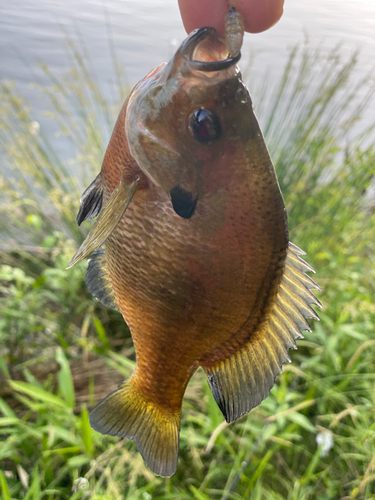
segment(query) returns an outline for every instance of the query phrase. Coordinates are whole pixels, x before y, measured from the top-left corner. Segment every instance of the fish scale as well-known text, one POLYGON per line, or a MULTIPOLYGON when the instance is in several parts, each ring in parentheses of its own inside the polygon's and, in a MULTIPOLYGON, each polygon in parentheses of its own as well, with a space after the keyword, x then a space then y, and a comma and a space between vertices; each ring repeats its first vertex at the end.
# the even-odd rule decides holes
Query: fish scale
POLYGON ((89 420, 93 428, 101 433, 133 439, 150 470, 161 476, 170 476, 176 471, 182 401, 187 384, 198 367, 203 368, 215 399, 226 420, 231 422, 248 412, 266 398, 285 362, 291 361, 288 352, 304 330, 311 330, 306 318, 318 319, 310 304, 321 307, 311 290, 320 288, 305 272, 313 269, 301 259, 302 251, 289 242, 286 212, 273 166, 252 108, 251 100, 236 63, 239 58, 230 56, 223 40, 213 28, 201 28, 191 34, 168 64, 161 65, 146 76, 134 89, 122 108, 105 155, 101 172, 82 196, 78 222, 97 216, 96 223, 70 263, 69 267, 91 254, 86 280, 89 290, 106 305, 119 309, 131 331, 136 353, 135 372, 92 410, 89 420))

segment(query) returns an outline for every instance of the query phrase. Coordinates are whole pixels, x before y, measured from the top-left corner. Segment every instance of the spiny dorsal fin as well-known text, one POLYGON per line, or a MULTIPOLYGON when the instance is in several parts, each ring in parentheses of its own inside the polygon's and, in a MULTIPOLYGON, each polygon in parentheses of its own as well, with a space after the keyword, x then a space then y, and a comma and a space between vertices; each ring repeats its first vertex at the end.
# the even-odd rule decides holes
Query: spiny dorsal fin
POLYGON ((88 267, 85 278, 88 289, 92 295, 107 307, 119 311, 108 275, 104 247, 92 254, 88 261, 88 267))
POLYGON ((121 219, 133 196, 139 187, 141 178, 137 177, 134 181, 129 184, 122 180, 119 182, 97 220, 91 229, 88 235, 80 247, 67 267, 69 269, 95 251, 99 249, 115 228, 121 219))
POLYGON ((282 370, 282 364, 290 361, 288 351, 292 348, 296 349, 295 339, 303 338, 302 330, 311 330, 306 318, 320 319, 310 305, 322 306, 319 301, 310 290, 321 288, 304 272, 309 271, 314 272, 312 268, 299 257, 305 253, 290 242, 289 245, 284 270, 275 302, 270 312, 264 321, 252 335, 250 341, 242 347, 240 351, 227 358, 220 361, 211 368, 205 368, 208 382, 214 397, 227 422, 231 422, 247 413, 267 397, 274 384, 275 378, 282 370))
POLYGON ((79 211, 77 215, 77 222, 79 226, 83 221, 91 219, 97 217, 100 213, 102 208, 103 192, 103 185, 101 181, 101 175, 99 174, 83 193, 80 199, 80 207, 79 211))
POLYGON ((125 437, 134 441, 146 464, 155 474, 168 478, 176 472, 179 449, 180 410, 172 412, 161 406, 157 406, 146 399, 137 388, 132 376, 121 384, 117 390, 110 394, 93 409, 90 415, 90 426, 98 432, 112 436, 125 437))

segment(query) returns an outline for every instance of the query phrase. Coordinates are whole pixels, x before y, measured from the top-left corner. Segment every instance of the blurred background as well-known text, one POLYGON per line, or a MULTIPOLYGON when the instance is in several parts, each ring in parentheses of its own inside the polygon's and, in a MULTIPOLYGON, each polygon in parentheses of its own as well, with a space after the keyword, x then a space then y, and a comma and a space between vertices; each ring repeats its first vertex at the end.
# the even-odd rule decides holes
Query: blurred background
MULTIPOLYGON (((37 105, 36 98, 30 87, 37 77, 45 84, 47 80, 38 63, 43 62, 58 79, 71 67, 66 48, 67 36, 76 45, 84 43, 91 55, 92 68, 105 93, 106 98, 112 97, 107 85, 116 78, 112 50, 116 51, 117 62, 125 76, 127 85, 133 86, 159 62, 168 60, 186 35, 180 18, 177 0, 138 0, 134 2, 123 0, 41 0, 31 3, 24 0, 16 0, 0 5, 0 44, 1 48, 0 67, 0 76, 16 81, 23 93, 37 105)), ((256 35, 246 34, 241 65, 243 69, 251 65, 248 83, 250 87, 268 71, 274 80, 282 74, 288 55, 288 48, 297 44, 302 45, 308 40, 311 48, 320 47, 325 55, 340 43, 340 54, 348 56, 360 48, 359 62, 355 72, 366 75, 372 67, 375 55, 375 3, 371 0, 290 0, 285 2, 284 14, 279 23, 270 30, 256 35)))
POLYGON ((264 33, 246 36, 240 65, 275 166, 288 211, 291 240, 308 253, 306 259, 315 269, 323 292, 316 292, 323 305, 321 320, 291 354, 292 364, 285 366, 269 396, 260 406, 234 424, 226 426, 201 372, 197 371, 189 385, 183 407, 179 467, 172 479, 160 479, 149 472, 132 442, 98 435, 89 428, 89 409, 133 371, 135 356, 129 331, 118 313, 106 309, 88 293, 84 279, 86 263, 64 270, 89 229, 90 222, 78 227, 75 221, 81 193, 96 176, 122 102, 134 84, 159 62, 168 60, 185 37, 176 0, 60 0, 14 1, 0 4, 0 388, 0 493, 4 499, 183 499, 362 500, 375 498, 375 193, 375 1, 369 0, 286 0, 284 16, 276 26, 264 33))

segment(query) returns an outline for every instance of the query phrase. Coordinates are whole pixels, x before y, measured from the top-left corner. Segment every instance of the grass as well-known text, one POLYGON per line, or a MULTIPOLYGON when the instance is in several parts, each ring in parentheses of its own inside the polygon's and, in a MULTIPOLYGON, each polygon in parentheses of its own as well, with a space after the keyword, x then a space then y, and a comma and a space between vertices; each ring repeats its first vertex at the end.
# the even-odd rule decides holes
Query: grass
POLYGON ((324 305, 320 320, 292 354, 293 363, 285 367, 270 395, 260 406, 234 424, 226 426, 200 371, 193 377, 183 404, 180 459, 177 473, 170 479, 157 478, 146 468, 133 443, 101 436, 90 429, 87 411, 132 371, 134 364, 134 352, 128 330, 118 313, 106 310, 88 294, 84 282, 85 263, 65 272, 65 268, 87 229, 76 226, 75 220, 80 194, 97 173, 122 97, 114 85, 114 105, 109 107, 87 68, 88 56, 72 48, 72 71, 62 83, 50 76, 48 116, 75 154, 73 160, 62 159, 43 131, 36 133, 35 114, 12 84, 2 83, 0 146, 5 158, 1 192, 1 247, 0 288, 2 311, 0 322, 0 486, 3 499, 113 499, 282 500, 369 499, 375 497, 375 299, 375 267, 374 263, 375 217, 369 189, 375 173, 374 129, 347 142, 362 111, 371 101, 371 86, 363 101, 355 105, 357 94, 367 88, 367 80, 354 81, 356 55, 342 62, 338 48, 325 58, 307 48, 293 49, 282 79, 275 86, 262 82, 252 95, 276 166, 288 210, 292 241, 308 252, 308 261, 317 269, 317 279, 323 290, 319 297, 324 305), (332 440, 332 447, 326 451, 321 443, 332 440))

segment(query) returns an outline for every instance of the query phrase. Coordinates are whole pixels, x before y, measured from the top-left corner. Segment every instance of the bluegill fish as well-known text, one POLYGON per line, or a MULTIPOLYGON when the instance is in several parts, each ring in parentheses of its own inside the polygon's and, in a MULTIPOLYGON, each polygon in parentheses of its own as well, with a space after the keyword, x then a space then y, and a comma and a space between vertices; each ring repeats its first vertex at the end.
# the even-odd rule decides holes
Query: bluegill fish
POLYGON ((86 279, 89 290, 106 305, 119 310, 130 328, 136 351, 135 372, 94 408, 89 419, 92 427, 100 433, 133 439, 150 470, 161 476, 171 476, 177 468, 181 406, 187 384, 198 367, 203 367, 214 397, 227 422, 232 422, 248 412, 266 398, 283 363, 290 361, 288 353, 304 330, 311 330, 306 318, 319 319, 310 305, 321 305, 310 290, 320 288, 305 272, 313 270, 300 256, 304 253, 289 242, 286 211, 273 166, 252 108, 252 102, 237 65, 239 54, 234 40, 234 55, 230 54, 224 39, 212 28, 200 28, 187 38, 170 62, 154 69, 135 87, 122 108, 107 149, 101 171, 82 196, 78 223, 99 216, 90 233, 74 257, 69 267, 91 254, 86 279))

